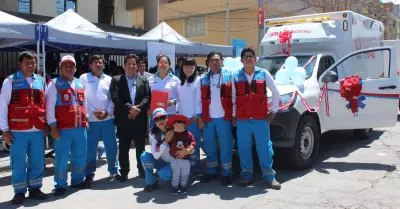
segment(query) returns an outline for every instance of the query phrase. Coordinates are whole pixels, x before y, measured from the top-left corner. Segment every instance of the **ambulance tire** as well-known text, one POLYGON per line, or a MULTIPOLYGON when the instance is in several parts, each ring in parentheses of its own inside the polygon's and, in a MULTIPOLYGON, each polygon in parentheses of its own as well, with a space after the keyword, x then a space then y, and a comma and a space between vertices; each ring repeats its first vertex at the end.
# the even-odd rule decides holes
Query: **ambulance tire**
POLYGON ((300 170, 306 169, 312 167, 315 160, 318 155, 320 133, 319 128, 316 121, 314 117, 310 115, 304 115, 300 120, 296 130, 295 143, 294 147, 291 150, 291 156, 290 163, 293 168, 300 170))
POLYGON ((369 138, 370 134, 371 134, 373 129, 371 128, 367 129, 357 129, 353 130, 353 132, 355 139, 360 140, 365 140, 369 138))
POLYGON ((4 141, 0 141, 0 152, 6 151, 6 145, 4 141))

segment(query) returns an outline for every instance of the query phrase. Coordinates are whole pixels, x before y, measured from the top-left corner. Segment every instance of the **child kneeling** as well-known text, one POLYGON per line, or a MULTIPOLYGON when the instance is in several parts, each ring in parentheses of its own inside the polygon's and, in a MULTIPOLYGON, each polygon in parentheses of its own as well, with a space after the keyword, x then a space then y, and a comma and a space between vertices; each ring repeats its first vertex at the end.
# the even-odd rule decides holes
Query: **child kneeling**
POLYGON ((191 164, 189 160, 189 156, 193 153, 196 145, 195 140, 191 132, 187 131, 186 128, 191 122, 186 116, 180 115, 172 115, 168 120, 168 126, 174 128, 174 134, 172 139, 169 144, 170 150, 170 154, 172 158, 170 163, 172 170, 172 195, 178 195, 179 193, 185 195, 187 194, 187 185, 190 172, 191 164))

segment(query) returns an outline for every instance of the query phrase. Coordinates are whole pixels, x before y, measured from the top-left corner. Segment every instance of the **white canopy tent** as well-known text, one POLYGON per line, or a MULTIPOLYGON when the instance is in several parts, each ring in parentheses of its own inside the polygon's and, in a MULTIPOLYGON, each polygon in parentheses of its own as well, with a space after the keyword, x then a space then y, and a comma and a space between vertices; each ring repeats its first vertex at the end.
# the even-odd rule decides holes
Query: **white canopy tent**
POLYGON ((147 47, 146 42, 150 41, 143 38, 120 34, 107 32, 102 30, 70 9, 62 14, 54 18, 43 25, 41 27, 40 31, 42 43, 43 65, 43 71, 45 75, 45 53, 54 51, 68 53, 83 52, 107 54, 125 54, 135 52, 141 52, 146 51, 147 47))
POLYGON ((21 51, 28 50, 39 51, 39 43, 40 39, 39 34, 39 25, 14 16, 4 12, 0 11, 0 50, 5 51, 21 51))
POLYGON ((77 52, 88 51, 92 52, 97 50, 103 53, 127 53, 131 51, 146 51, 146 43, 148 40, 132 36, 106 32, 102 30, 87 20, 80 16, 72 10, 69 10, 45 23, 42 28, 42 38, 46 45, 58 51, 73 52, 77 52))
POLYGON ((204 56, 208 55, 209 52, 213 51, 217 51, 221 52, 225 56, 233 56, 233 46, 227 46, 207 44, 201 43, 193 42, 187 39, 178 33, 173 29, 167 24, 167 23, 163 22, 145 34, 140 37, 142 38, 151 39, 151 40, 160 42, 165 43, 174 44, 175 46, 176 54, 181 55, 187 55, 204 56))

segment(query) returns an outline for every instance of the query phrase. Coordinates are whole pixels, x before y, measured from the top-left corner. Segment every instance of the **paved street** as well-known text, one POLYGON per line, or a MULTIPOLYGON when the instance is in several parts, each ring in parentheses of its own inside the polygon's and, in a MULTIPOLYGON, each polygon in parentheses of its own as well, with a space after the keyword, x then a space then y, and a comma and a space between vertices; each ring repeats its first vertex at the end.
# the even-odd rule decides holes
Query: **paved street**
MULTIPOLYGON (((218 182, 207 184, 200 184, 196 180, 190 188, 188 197, 173 197, 170 193, 170 186, 167 182, 161 185, 162 189, 150 194, 141 192, 144 185, 144 180, 135 178, 136 174, 134 169, 128 182, 122 184, 118 182, 109 182, 104 159, 99 161, 99 167, 96 177, 96 181, 91 190, 75 191, 71 189, 66 197, 58 198, 52 196, 45 202, 40 202, 29 200, 25 201, 25 207, 37 207, 42 209, 65 208, 140 208, 198 208, 206 209, 227 208, 231 209, 236 208, 250 209, 259 208, 294 208, 298 209, 303 208, 400 208, 400 147, 400 122, 395 128, 375 130, 370 140, 362 141, 353 140, 350 132, 337 132, 324 135, 320 150, 320 159, 313 169, 302 171, 285 170, 284 165, 277 165, 277 178, 282 184, 282 190, 278 191, 267 189, 260 180, 260 171, 257 175, 258 181, 250 188, 242 188, 235 186, 227 188, 221 187, 218 182)), ((9 172, 2 172, 0 176, 0 209, 17 208, 9 203, 13 195, 9 172)), ((53 187, 52 166, 47 167, 43 191, 51 194, 53 187)), ((134 149, 131 153, 132 163, 131 168, 135 168, 134 159, 134 149)))

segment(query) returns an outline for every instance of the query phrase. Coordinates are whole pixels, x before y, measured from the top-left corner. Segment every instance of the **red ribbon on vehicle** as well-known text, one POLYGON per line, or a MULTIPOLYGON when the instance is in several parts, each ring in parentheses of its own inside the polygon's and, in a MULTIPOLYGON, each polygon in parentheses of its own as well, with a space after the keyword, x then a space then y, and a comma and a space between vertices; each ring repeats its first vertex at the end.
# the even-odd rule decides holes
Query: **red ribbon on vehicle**
POLYGON ((282 51, 271 55, 269 56, 273 56, 277 55, 282 54, 290 56, 290 41, 292 37, 292 32, 287 30, 286 30, 279 32, 278 39, 279 42, 282 46, 282 51))
POLYGON ((289 57, 290 55, 290 41, 292 37, 292 32, 287 30, 283 30, 285 31, 279 32, 279 41, 281 45, 282 43, 282 54, 288 54, 289 57))
POLYGON ((323 87, 321 89, 320 93, 319 98, 315 107, 313 108, 311 108, 308 104, 305 99, 299 91, 294 91, 291 98, 287 103, 280 106, 279 109, 280 110, 284 109, 291 105, 292 102, 294 102, 295 95, 297 94, 301 100, 307 111, 312 112, 317 112, 319 109, 323 98, 324 100, 325 98, 325 112, 326 116, 330 117, 329 109, 329 105, 328 92, 327 83, 324 83, 323 87))

